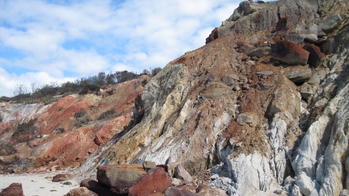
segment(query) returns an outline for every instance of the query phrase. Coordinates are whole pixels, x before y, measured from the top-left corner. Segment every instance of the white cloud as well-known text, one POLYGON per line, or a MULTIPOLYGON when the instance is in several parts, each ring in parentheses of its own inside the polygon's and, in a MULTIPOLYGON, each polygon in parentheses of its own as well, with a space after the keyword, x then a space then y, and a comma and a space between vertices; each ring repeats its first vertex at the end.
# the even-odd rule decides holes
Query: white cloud
POLYGON ((1 96, 13 96, 15 91, 16 91, 19 86, 23 86, 29 93, 32 89, 32 85, 35 85, 35 87, 40 87, 45 85, 46 84, 61 84, 68 81, 72 81, 76 79, 74 78, 56 78, 44 72, 29 72, 22 74, 18 75, 9 73, 5 70, 1 68, 0 69, 0 82, 1 96))
MULTIPOLYGON (((0 13, 0 29, 0 47, 10 47, 24 54, 24 57, 11 59, 0 55, 0 68, 3 67, 2 71, 6 71, 6 67, 13 66, 27 70, 33 73, 44 73, 52 79, 65 78, 64 73, 72 73, 77 77, 91 75, 101 71, 126 69, 139 72, 146 68, 163 66, 171 60, 183 54, 204 44, 205 39, 214 27, 219 25, 222 20, 227 19, 239 2, 232 0, 132 0, 123 1, 123 4, 114 5, 120 1, 112 0, 97 0, 75 1, 63 1, 59 3, 54 3, 43 0, 32 1, 14 0, 0 0, 0 10, 7 10, 0 13), (88 44, 81 48, 73 46, 76 39, 88 44), (65 44, 73 41, 72 48, 66 48, 65 44)), ((25 75, 23 74, 11 73, 17 78, 25 75)), ((5 93, 1 90, 0 95, 5 93)))

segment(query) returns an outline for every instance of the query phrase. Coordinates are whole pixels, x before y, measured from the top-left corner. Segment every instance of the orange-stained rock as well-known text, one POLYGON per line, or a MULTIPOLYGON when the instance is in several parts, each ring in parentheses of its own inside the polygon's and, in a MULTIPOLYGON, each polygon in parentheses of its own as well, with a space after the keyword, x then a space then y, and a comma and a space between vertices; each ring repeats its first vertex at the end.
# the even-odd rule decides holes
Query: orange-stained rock
POLYGON ((303 65, 307 64, 309 56, 309 52, 301 47, 299 44, 289 41, 277 41, 276 43, 272 45, 272 52, 273 58, 287 64, 292 65, 303 65))
POLYGON ((18 183, 12 183, 10 186, 4 189, 0 192, 0 196, 24 196, 22 186, 22 184, 18 183))
POLYGON ((94 140, 97 145, 103 145, 111 139, 114 135, 122 130, 131 120, 131 113, 127 113, 126 115, 120 116, 110 121, 105 124, 96 132, 96 136, 94 140))
POLYGON ((129 195, 134 196, 147 196, 152 193, 163 193, 170 185, 171 187, 171 179, 166 171, 162 168, 156 168, 148 174, 142 178, 140 182, 133 186, 129 189, 129 195))
POLYGON ((141 165, 121 165, 119 166, 99 166, 97 170, 97 178, 99 183, 107 187, 109 187, 112 192, 118 194, 126 194, 129 192, 129 188, 136 184, 147 174, 141 165))
POLYGON ((65 166, 71 166, 75 162, 80 162, 86 159, 88 155, 96 151, 98 147, 94 142, 95 135, 93 129, 89 127, 81 128, 77 130, 59 135, 59 137, 56 137, 51 141, 47 143, 45 148, 37 152, 38 159, 37 160, 37 166, 41 166, 54 161, 58 164, 65 166))

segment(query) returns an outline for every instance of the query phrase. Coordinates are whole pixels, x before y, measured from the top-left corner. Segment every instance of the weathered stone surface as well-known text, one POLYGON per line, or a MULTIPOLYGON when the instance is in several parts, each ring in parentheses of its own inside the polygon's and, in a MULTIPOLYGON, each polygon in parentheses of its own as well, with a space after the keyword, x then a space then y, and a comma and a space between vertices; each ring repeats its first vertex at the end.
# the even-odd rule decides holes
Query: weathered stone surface
POLYGON ((182 180, 188 183, 193 181, 193 180, 192 176, 188 173, 182 165, 179 165, 175 167, 174 172, 174 177, 182 180))
POLYGON ((70 174, 58 174, 54 176, 52 180, 54 182, 59 182, 68 180, 72 178, 72 175, 70 174))
POLYGON ((165 193, 165 196, 199 196, 196 194, 188 191, 182 190, 181 190, 174 188, 168 188, 165 193))
POLYGON ((0 196, 24 196, 22 186, 22 184, 18 183, 14 183, 12 184, 8 187, 4 189, 0 192, 0 196))
POLYGON ((146 162, 142 162, 144 163, 142 164, 144 169, 152 169, 156 168, 156 164, 154 162, 150 161, 144 161, 146 162))
POLYGON ((287 64, 292 65, 303 65, 307 64, 309 56, 309 52, 304 49, 299 45, 293 42, 287 41, 277 41, 276 43, 272 45, 272 52, 273 58, 287 64))
POLYGON ((198 187, 198 191, 197 194, 201 196, 227 196, 226 192, 220 189, 215 188, 203 185, 202 185, 198 187))
POLYGON ((273 98, 268 107, 267 116, 272 117, 276 114, 276 113, 281 112, 285 113, 286 115, 287 116, 294 119, 298 119, 300 114, 301 102, 301 97, 299 93, 296 89, 296 88, 291 82, 284 78, 283 78, 279 80, 279 82, 278 86, 276 89, 273 94, 273 98))
POLYGON ((343 19, 342 19, 341 15, 337 14, 330 16, 325 19, 320 25, 320 27, 324 32, 328 33, 335 29, 340 23, 343 19))
POLYGON ((248 113, 242 113, 238 115, 237 119, 237 123, 242 126, 247 126, 245 125, 252 127, 253 127, 260 123, 259 122, 258 116, 254 113, 250 113, 252 112, 248 113))
POLYGON ((292 81, 297 84, 300 84, 305 82, 311 78, 312 74, 312 70, 307 66, 290 66, 292 67, 287 67, 283 70, 288 79, 292 81))
POLYGON ((139 182, 146 174, 146 173, 141 165, 120 165, 118 166, 102 166, 98 167, 97 176, 98 182, 103 185, 109 187, 111 191, 117 194, 124 194, 128 193, 130 187, 131 187, 139 182))
POLYGON ((81 188, 76 188, 71 190, 69 193, 65 194, 65 196, 98 196, 97 194, 84 187, 79 187, 81 188))
POLYGON ((141 179, 137 184, 130 187, 129 191, 129 195, 132 196, 147 196, 152 193, 158 193, 156 192, 163 193, 170 185, 171 187, 171 179, 168 174, 167 174, 163 168, 156 168, 141 179))

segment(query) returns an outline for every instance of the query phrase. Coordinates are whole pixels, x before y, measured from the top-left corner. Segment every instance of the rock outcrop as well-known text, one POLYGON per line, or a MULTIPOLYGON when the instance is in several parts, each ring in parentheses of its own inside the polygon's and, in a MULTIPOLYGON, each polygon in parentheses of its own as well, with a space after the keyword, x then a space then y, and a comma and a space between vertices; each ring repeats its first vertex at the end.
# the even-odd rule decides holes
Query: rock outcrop
POLYGON ((349 30, 348 0, 281 0, 276 2, 244 1, 228 20, 212 31, 205 46, 190 52, 172 61, 151 79, 141 78, 121 84, 114 88, 127 95, 116 93, 110 97, 86 96, 82 97, 68 96, 48 106, 35 105, 25 106, 0 106, 22 110, 25 117, 20 117, 2 109, 1 140, 0 165, 17 163, 16 170, 20 165, 37 167, 58 165, 64 167, 82 163, 78 175, 93 174, 98 166, 97 180, 84 180, 81 185, 101 195, 126 194, 137 196, 144 195, 162 196, 191 195, 298 195, 347 195, 349 188, 348 128, 349 118, 349 30), (115 116, 105 119, 111 110, 115 112, 115 116), (17 122, 19 132, 14 130, 13 122, 17 122))

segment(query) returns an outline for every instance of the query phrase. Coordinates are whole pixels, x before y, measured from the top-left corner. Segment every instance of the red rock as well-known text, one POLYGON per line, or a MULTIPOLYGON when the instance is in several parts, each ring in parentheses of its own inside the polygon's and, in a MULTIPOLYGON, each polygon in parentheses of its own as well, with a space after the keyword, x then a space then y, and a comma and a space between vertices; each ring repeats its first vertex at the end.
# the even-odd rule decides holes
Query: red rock
POLYGON ((272 52, 273 58, 287 64, 292 65, 303 65, 307 64, 309 56, 309 52, 307 50, 303 49, 300 45, 290 41, 277 41, 276 43, 272 45, 272 52))
POLYGON ((174 188, 171 187, 167 189, 165 193, 165 196, 200 196, 196 194, 185 190, 181 190, 174 188))
POLYGON ((66 196, 98 196, 97 194, 84 187, 79 187, 81 188, 76 188, 71 190, 70 192, 65 195, 66 196))
POLYGON ((129 189, 129 195, 134 196, 147 196, 152 193, 156 193, 158 192, 160 193, 164 192, 167 188, 171 186, 171 179, 167 173, 163 168, 156 168, 148 174, 142 178, 140 182, 133 186, 129 189))
POLYGON ((117 166, 102 166, 98 167, 97 172, 97 178, 99 183, 107 187, 109 187, 112 192, 118 194, 126 194, 129 192, 129 188, 136 184, 147 174, 141 165, 121 165, 117 166))
POLYGON ((318 66, 322 58, 325 57, 325 54, 321 52, 321 49, 317 46, 313 44, 308 43, 304 46, 304 50, 305 49, 309 52, 310 52, 309 60, 308 61, 309 65, 314 66, 314 67, 318 66))
POLYGON ((22 186, 22 184, 18 183, 12 183, 10 186, 4 189, 0 192, 0 196, 24 196, 22 186))
POLYGON ((72 178, 72 175, 70 174, 58 174, 54 176, 52 180, 54 182, 59 182, 68 180, 72 178))

